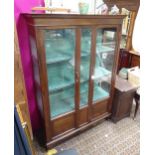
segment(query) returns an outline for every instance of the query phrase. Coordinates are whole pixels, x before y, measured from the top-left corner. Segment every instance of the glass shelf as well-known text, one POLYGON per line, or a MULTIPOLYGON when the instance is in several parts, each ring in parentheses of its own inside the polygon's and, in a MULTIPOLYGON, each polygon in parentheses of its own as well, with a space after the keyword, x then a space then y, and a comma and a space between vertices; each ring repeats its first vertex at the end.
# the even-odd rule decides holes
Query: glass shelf
POLYGON ((62 30, 46 30, 45 36, 46 34, 45 40, 46 58, 46 63, 49 64, 56 63, 60 62, 67 61, 73 57, 75 49, 75 34, 74 30, 70 29, 66 29, 62 30))
MULTIPOLYGON (((52 105, 51 106, 51 117, 55 117, 61 114, 63 114, 74 110, 74 96, 71 95, 74 94, 74 87, 72 87, 67 89, 66 89, 63 91, 55 93, 52 95, 50 95, 50 100, 52 105)), ((85 84, 81 85, 80 100, 80 107, 86 106, 88 101, 88 86, 86 82, 85 84)), ((94 100, 98 100, 103 99, 109 97, 109 93, 107 92, 103 89, 96 85, 94 89, 94 100)))
MULTIPOLYGON (((70 61, 57 64, 49 65, 47 66, 48 74, 49 92, 51 93, 59 90, 64 88, 71 87, 74 83, 74 64, 71 64, 75 62, 74 61, 73 59, 70 59, 70 61)), ((88 56, 82 56, 81 61, 80 71, 81 71, 80 79, 80 83, 82 83, 88 81, 89 77, 89 71, 90 55, 86 55, 88 56)))
MULTIPOLYGON (((104 46, 104 44, 102 43, 98 43, 97 45, 96 52, 99 53, 113 52, 114 50, 115 49, 108 46, 104 46)), ((111 44, 111 46, 112 46, 112 45, 111 44)))
MULTIPOLYGON (((51 116, 55 117, 61 114, 63 114, 67 112, 75 110, 74 109, 74 86, 73 86, 69 88, 66 88, 66 89, 59 91, 61 92, 56 92, 51 95, 50 96, 50 100, 52 105, 51 106, 51 116)), ((88 87, 87 83, 84 83, 80 85, 81 90, 80 95, 81 99, 80 100, 80 104, 81 106, 85 106, 87 104, 88 100, 88 87)))
POLYGON ((48 78, 49 88, 49 92, 52 93, 71 86, 74 84, 74 68, 69 62, 65 62, 65 63, 58 64, 54 64, 47 67, 48 73, 48 78))
MULTIPOLYGON (((58 65, 56 64, 51 66, 51 65, 47 67, 48 73, 49 92, 50 93, 57 92, 55 91, 60 91, 62 89, 69 88, 67 87, 72 87, 74 84, 74 69, 72 65, 70 63, 66 62, 67 63, 63 63, 58 65)), ((86 72, 83 72, 83 75, 81 75, 81 79, 80 83, 84 83, 84 82, 88 81, 89 77, 89 72, 87 75, 86 72)), ((85 58, 84 60, 86 60, 85 58)), ((84 67, 86 67, 85 65, 84 67)))
MULTIPOLYGON (((49 83, 52 85, 49 85, 49 92, 53 93, 57 91, 59 91, 63 89, 67 89, 68 87, 72 87, 74 84, 74 76, 73 78, 71 71, 69 76, 69 74, 65 74, 63 81, 61 76, 60 78, 60 75, 53 77, 54 76, 47 78, 51 81, 49 83)), ((100 81, 98 80, 102 81, 111 76, 111 72, 105 69, 106 68, 99 67, 97 68, 95 68, 95 74, 94 79, 100 81)), ((86 89, 88 91, 88 86, 84 86, 88 84, 82 84, 87 82, 89 78, 89 74, 85 74, 85 73, 84 71, 82 76, 81 74, 81 78, 80 83, 82 83, 81 88, 81 93, 83 94, 88 94, 82 91, 86 89)), ((53 68, 50 69, 54 75, 55 74, 57 73, 53 73, 54 71, 55 70, 53 68)), ((83 99, 85 98, 83 96, 81 100, 86 101, 87 101, 87 99, 83 99)), ((56 71, 60 71, 60 68, 56 68, 58 69, 55 69, 56 71)), ((65 65, 64 68, 62 69, 65 73, 64 69, 67 67, 65 65)))
POLYGON ((91 54, 89 52, 85 50, 86 51, 81 51, 81 57, 87 57, 91 54))
MULTIPOLYGON (((51 116, 52 118, 58 116, 62 114, 66 114, 65 113, 75 110, 72 108, 74 106, 74 102, 73 100, 72 105, 70 105, 66 102, 63 100, 58 100, 54 102, 53 103, 51 106, 51 116)), ((50 97, 50 99, 51 101, 53 97, 50 97)))
POLYGON ((111 76, 111 72, 108 70, 102 67, 98 67, 96 68, 95 69, 95 73, 93 78, 96 80, 99 79, 104 79, 104 77, 108 77, 111 76))
POLYGON ((114 51, 115 43, 114 41, 110 41, 108 42, 104 42, 103 45, 104 46, 112 47, 114 51))
POLYGON ((51 83, 53 84, 49 85, 49 93, 53 93, 62 89, 64 89, 70 87, 75 83, 72 81, 67 80, 61 81, 61 76, 60 78, 56 77, 57 78, 59 78, 55 80, 55 79, 50 80, 53 82, 51 83))
POLYGON ((94 88, 93 101, 102 100, 100 99, 108 98, 109 97, 109 93, 99 86, 95 86, 94 88))
POLYGON ((64 53, 60 53, 59 51, 59 53, 53 52, 47 52, 46 55, 46 63, 49 64, 62 62, 67 61, 69 61, 72 57, 64 53))
MULTIPOLYGON (((59 92, 52 95, 50 95, 50 100, 52 105, 51 106, 51 117, 55 117, 61 114, 63 114, 74 110, 74 96, 70 95, 74 93, 74 87, 67 89, 64 91, 59 92)), ((80 94, 80 107, 86 106, 88 101, 88 91, 87 84, 83 84, 85 85, 81 85, 81 90, 82 90, 80 94)), ((109 97, 109 93, 107 92, 103 89, 96 85, 94 89, 94 100, 100 100, 109 97)))
POLYGON ((55 63, 63 61, 67 61, 73 57, 74 50, 73 47, 72 47, 67 39, 59 38, 57 39, 51 39, 50 41, 48 40, 45 41, 46 55, 46 63, 48 64, 55 63))
POLYGON ((72 88, 65 89, 59 92, 55 93, 54 92, 51 96, 50 94, 51 113, 51 117, 55 117, 61 114, 63 114, 67 112, 73 111, 74 109, 74 87, 70 87, 72 88))

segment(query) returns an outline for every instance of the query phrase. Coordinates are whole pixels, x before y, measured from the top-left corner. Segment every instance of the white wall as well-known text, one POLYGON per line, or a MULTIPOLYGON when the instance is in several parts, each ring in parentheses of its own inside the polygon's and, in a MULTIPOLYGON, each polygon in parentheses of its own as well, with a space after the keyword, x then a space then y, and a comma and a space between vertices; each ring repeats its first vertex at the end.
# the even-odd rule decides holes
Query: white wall
POLYGON ((133 47, 135 51, 140 53, 141 51, 141 45, 142 47, 141 40, 140 39, 142 31, 141 33, 140 29, 142 25, 141 26, 142 22, 142 16, 140 15, 141 13, 141 9, 140 9, 136 18, 135 23, 133 34, 133 38, 132 41, 133 47))
POLYGON ((78 7, 78 3, 81 1, 87 1, 89 4, 89 12, 92 12, 90 11, 94 9, 94 1, 96 0, 53 0, 54 3, 57 2, 55 3, 59 2, 63 2, 63 6, 67 8, 69 8, 76 12, 80 11, 79 10, 78 7))
POLYGON ((78 12, 78 4, 79 0, 63 0, 63 3, 66 8, 69 8, 73 10, 74 11, 78 12))

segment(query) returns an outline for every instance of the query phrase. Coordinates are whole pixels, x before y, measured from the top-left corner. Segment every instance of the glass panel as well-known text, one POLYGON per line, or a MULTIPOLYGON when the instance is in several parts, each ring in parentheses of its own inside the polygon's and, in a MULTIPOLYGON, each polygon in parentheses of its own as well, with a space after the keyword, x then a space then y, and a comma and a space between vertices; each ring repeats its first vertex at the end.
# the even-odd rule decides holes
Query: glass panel
POLYGON ((89 74, 90 62, 91 40, 91 30, 86 28, 85 28, 81 30, 82 34, 81 32, 81 57, 80 74, 80 84, 81 82, 80 87, 80 107, 84 106, 88 104, 88 94, 89 86, 88 88, 89 82, 89 74))
POLYGON ((97 30, 96 47, 96 56, 94 73, 93 77, 92 77, 94 81, 93 97, 93 101, 94 103, 99 100, 105 99, 105 98, 109 97, 110 89, 111 78, 112 72, 114 55, 116 40, 116 34, 115 29, 99 29, 97 30))
POLYGON ((50 102, 51 116, 52 118, 70 111, 74 110, 75 106, 74 101, 74 87, 75 83, 74 74, 75 63, 74 59, 75 55, 75 30, 73 29, 61 29, 59 30, 46 30, 45 33, 45 41, 46 61, 47 66, 48 82, 48 86, 50 97, 49 95, 50 102))

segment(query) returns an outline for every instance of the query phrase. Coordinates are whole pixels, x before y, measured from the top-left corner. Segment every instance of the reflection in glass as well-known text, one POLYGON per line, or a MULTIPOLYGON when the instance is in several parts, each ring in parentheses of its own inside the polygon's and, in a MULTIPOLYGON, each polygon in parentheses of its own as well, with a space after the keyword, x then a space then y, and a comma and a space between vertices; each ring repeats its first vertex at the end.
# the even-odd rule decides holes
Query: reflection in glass
POLYGON ((99 29, 97 30, 96 43, 96 58, 95 63, 94 74, 92 77, 92 78, 94 81, 93 97, 93 101, 94 103, 99 100, 105 99, 105 98, 109 97, 110 90, 111 76, 112 72, 114 55, 116 40, 116 36, 115 29, 99 29))
POLYGON ((50 98, 49 96, 50 102, 51 116, 52 118, 70 111, 74 110, 75 106, 74 101, 74 86, 75 82, 74 78, 75 62, 74 64, 75 50, 75 30, 73 29, 62 29, 58 30, 46 30, 45 33, 45 41, 46 61, 47 66, 48 82, 48 86, 49 92, 50 98))

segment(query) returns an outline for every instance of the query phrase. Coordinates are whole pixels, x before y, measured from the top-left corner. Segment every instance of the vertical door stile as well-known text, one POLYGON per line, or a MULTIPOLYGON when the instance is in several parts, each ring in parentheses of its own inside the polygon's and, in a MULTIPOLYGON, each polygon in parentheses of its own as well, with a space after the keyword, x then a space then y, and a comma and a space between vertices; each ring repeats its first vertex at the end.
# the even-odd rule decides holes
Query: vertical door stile
POLYGON ((94 72, 95 63, 96 47, 96 28, 94 27, 92 27, 92 31, 91 46, 91 55, 90 62, 91 60, 90 67, 89 82, 89 88, 88 103, 88 122, 89 122, 91 121, 93 112, 92 113, 93 107, 93 102, 92 104, 93 100, 93 88, 94 82, 93 78, 94 72))
POLYGON ((80 64, 81 60, 80 62, 81 52, 81 30, 82 29, 78 28, 76 30, 76 46, 75 61, 75 126, 76 128, 79 127, 79 115, 80 99, 80 64))
POLYGON ((109 112, 111 112, 112 105, 113 95, 114 97, 115 82, 117 70, 119 56, 120 48, 119 44, 120 46, 121 34, 121 29, 122 29, 121 25, 119 26, 117 26, 116 29, 116 41, 115 52, 114 56, 115 54, 114 58, 114 62, 113 66, 112 75, 111 84, 112 86, 110 94, 111 97, 110 98, 108 109, 109 112))

